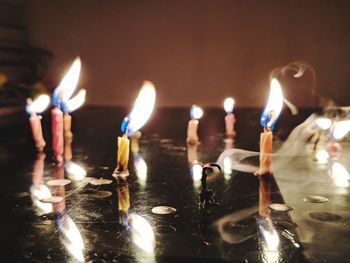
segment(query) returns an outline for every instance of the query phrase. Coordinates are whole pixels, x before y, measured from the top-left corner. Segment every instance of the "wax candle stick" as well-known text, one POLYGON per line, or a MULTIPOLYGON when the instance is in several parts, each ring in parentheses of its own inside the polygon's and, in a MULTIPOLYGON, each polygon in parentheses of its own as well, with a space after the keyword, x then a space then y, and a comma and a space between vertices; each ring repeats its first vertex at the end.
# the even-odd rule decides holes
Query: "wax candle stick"
POLYGON ((258 174, 264 174, 270 171, 271 160, 272 144, 273 135, 272 131, 282 109, 283 103, 283 96, 281 87, 279 83, 276 79, 272 79, 269 99, 267 105, 264 110, 262 114, 260 122, 264 129, 264 130, 260 135, 260 164, 258 174))
POLYGON ((62 162, 63 160, 64 139, 63 136, 63 113, 60 109, 59 107, 55 107, 51 112, 52 120, 52 148, 54 153, 54 157, 57 162, 62 162))
POLYGON ((41 121, 42 117, 36 114, 42 113, 45 109, 46 109, 50 102, 50 100, 49 96, 45 95, 40 95, 34 102, 30 99, 27 100, 27 104, 26 109, 27 113, 31 115, 30 116, 29 120, 33 137, 35 145, 38 151, 43 151, 44 147, 45 147, 46 143, 43 137, 41 121))
POLYGON ((127 136, 133 136, 147 121, 151 115, 154 107, 155 103, 156 94, 154 85, 150 81, 145 81, 136 99, 133 110, 131 112, 127 117, 125 117, 121 125, 121 129, 123 136, 118 138, 117 162, 117 166, 112 176, 119 176, 124 177, 128 175, 129 148, 130 142, 127 136))
POLYGON ((232 112, 234 107, 235 102, 233 98, 226 98, 224 102, 224 108, 227 114, 225 117, 225 123, 226 131, 226 135, 231 138, 235 136, 234 126, 236 121, 235 116, 232 112))
POLYGON ((71 147, 72 143, 72 136, 65 136, 64 141, 64 159, 65 161, 69 161, 72 160, 72 145, 71 147))
POLYGON ((65 113, 63 118, 64 126, 63 124, 64 130, 64 136, 65 140, 67 138, 71 138, 73 135, 71 131, 71 123, 72 119, 71 115, 70 115, 67 113, 65 113))
POLYGON ((128 175, 128 171, 129 151, 129 146, 130 142, 128 138, 126 133, 124 133, 122 137, 118 137, 118 142, 117 161, 117 166, 116 170, 117 174, 124 176, 122 175, 128 175))
POLYGON ((191 119, 188 124, 187 133, 187 143, 191 145, 197 144, 199 140, 197 132, 199 123, 198 119, 200 119, 201 118, 203 114, 203 110, 199 107, 195 105, 192 105, 190 113, 191 119))

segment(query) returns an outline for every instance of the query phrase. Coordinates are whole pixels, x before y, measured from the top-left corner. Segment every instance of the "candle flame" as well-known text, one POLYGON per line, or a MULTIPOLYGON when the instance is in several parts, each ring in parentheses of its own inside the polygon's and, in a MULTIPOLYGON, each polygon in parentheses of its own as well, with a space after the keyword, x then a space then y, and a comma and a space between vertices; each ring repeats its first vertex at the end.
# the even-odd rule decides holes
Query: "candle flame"
POLYGON ((203 115, 203 110, 199 107, 195 105, 194 104, 191 108, 190 114, 192 119, 198 119, 196 120, 200 119, 203 115))
POLYGON ((144 126, 144 125, 152 114, 154 108, 156 97, 156 91, 154 85, 149 81, 144 81, 143 85, 135 101, 133 110, 131 112, 122 122, 121 129, 123 133, 127 131, 127 133, 129 136, 144 126))
POLYGON ((319 128, 323 130, 327 130, 331 127, 332 123, 332 120, 328 118, 320 118, 316 119, 316 124, 319 128))
POLYGON ((233 110, 235 104, 235 100, 233 98, 229 97, 225 99, 224 104, 224 108, 226 112, 227 113, 231 113, 233 110))
POLYGON ((335 123, 332 128, 332 136, 335 140, 339 140, 343 139, 343 138, 350 130, 350 120, 344 120, 335 123))
POLYGON ((60 83, 56 88, 54 91, 53 96, 53 102, 54 106, 56 106, 60 103, 66 103, 75 91, 79 78, 81 66, 81 61, 79 57, 77 57, 74 61, 72 65, 60 83))
POLYGON ((261 116, 261 118, 260 122, 263 127, 266 127, 265 126, 270 129, 273 129, 276 122, 281 112, 283 104, 283 96, 282 89, 279 82, 275 79, 271 79, 270 89, 270 93, 268 102, 261 116))
POLYGON ((68 100, 64 108, 66 112, 72 112, 79 108, 85 101, 86 94, 86 90, 85 89, 81 89, 76 96, 68 100))
POLYGON ((47 95, 41 95, 38 97, 33 101, 32 101, 29 99, 26 106, 26 110, 28 114, 36 113, 39 114, 43 112, 48 106, 50 102, 50 97, 47 95))

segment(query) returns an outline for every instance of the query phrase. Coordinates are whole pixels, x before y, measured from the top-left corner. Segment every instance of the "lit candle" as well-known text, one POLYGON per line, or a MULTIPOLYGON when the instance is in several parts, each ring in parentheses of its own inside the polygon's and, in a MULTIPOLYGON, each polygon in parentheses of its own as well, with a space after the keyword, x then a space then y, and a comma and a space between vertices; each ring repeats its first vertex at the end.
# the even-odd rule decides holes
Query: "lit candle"
POLYGON ((27 113, 31 115, 30 116, 29 120, 35 145, 38 151, 43 151, 44 147, 45 147, 46 143, 43 137, 42 131, 41 118, 43 117, 36 115, 42 113, 48 106, 50 102, 50 97, 46 95, 42 95, 37 98, 37 99, 33 101, 30 99, 27 100, 27 104, 26 109, 27 113))
POLYGON ((70 127, 71 120, 70 116, 65 118, 63 117, 63 113, 61 107, 66 111, 65 109, 68 105, 68 110, 70 106, 68 102, 74 91, 76 87, 79 77, 81 67, 81 63, 80 58, 76 58, 71 67, 68 71, 65 76, 57 87, 54 91, 53 96, 53 102, 54 108, 52 111, 52 146, 54 154, 55 159, 58 163, 63 161, 63 157, 64 137, 64 121, 67 127, 68 125, 67 131, 70 127))
POLYGON ((121 137, 118 137, 117 167, 116 168, 113 175, 118 176, 128 176, 129 147, 130 143, 128 136, 132 136, 136 132, 145 124, 151 115, 155 104, 156 94, 155 88, 153 84, 149 81, 145 81, 135 101, 133 109, 129 115, 125 117, 121 125, 121 130, 123 134, 121 137))
POLYGON ((260 122, 264 129, 260 136, 260 165, 259 169, 258 174, 264 174, 270 171, 271 158, 270 155, 272 151, 272 145, 273 135, 272 131, 277 120, 281 112, 283 104, 283 96, 281 87, 279 83, 276 79, 272 79, 270 89, 270 93, 268 102, 261 116, 260 122))
POLYGON ((235 121, 235 116, 232 112, 234 107, 235 102, 233 98, 226 98, 224 102, 224 108, 227 114, 225 117, 225 119, 226 135, 229 137, 234 137, 235 135, 234 127, 235 121))
POLYGON ((65 111, 64 118, 64 137, 67 138, 72 137, 73 135, 71 131, 71 122, 72 118, 70 114, 71 113, 80 107, 85 101, 86 94, 86 90, 85 89, 81 89, 76 96, 70 99, 65 103, 64 108, 64 113, 65 111))
POLYGON ((191 108, 190 113, 191 119, 188 124, 187 133, 187 143, 191 145, 197 144, 198 142, 199 141, 197 132, 199 123, 198 119, 200 119, 201 118, 203 114, 203 110, 199 107, 195 105, 194 104, 191 108))

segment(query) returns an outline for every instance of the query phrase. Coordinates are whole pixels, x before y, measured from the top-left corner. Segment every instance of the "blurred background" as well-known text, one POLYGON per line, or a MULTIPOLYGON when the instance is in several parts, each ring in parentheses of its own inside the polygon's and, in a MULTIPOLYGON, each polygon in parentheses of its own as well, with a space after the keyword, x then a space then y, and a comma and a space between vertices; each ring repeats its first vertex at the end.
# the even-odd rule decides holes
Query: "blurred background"
POLYGON ((229 96, 236 98, 236 107, 262 107, 266 103, 271 75, 278 77, 283 85, 285 97, 299 107, 325 106, 331 104, 344 105, 349 104, 350 66, 350 2, 345 0, 305 0, 301 1, 249 0, 179 0, 175 1, 153 0, 142 1, 94 0, 64 0, 56 1, 34 0, 0 0, 0 106, 25 102, 26 97, 42 92, 51 93, 77 55, 82 58, 82 70, 79 87, 87 89, 87 105, 120 106, 131 105, 144 79, 151 80, 157 86, 158 107, 187 107, 194 103, 207 107, 221 107, 224 97, 229 96))

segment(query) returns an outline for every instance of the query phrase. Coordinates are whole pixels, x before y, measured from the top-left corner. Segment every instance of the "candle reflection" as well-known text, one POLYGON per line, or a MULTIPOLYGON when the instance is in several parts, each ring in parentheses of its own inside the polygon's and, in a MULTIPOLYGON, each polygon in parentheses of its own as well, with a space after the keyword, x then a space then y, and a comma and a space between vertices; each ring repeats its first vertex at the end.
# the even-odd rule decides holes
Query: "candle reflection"
POLYGON ((200 182, 202 175, 202 166, 200 162, 198 160, 198 153, 197 149, 198 145, 196 144, 187 144, 187 155, 188 161, 190 168, 190 173, 192 176, 193 182, 195 187, 199 187, 200 186, 200 182))
POLYGON ((31 197, 34 205, 37 209, 36 211, 38 215, 40 215, 50 213, 54 210, 51 203, 44 203, 39 200, 50 198, 52 195, 50 191, 47 186, 43 183, 42 179, 44 171, 44 161, 46 156, 43 152, 39 152, 33 166, 32 177, 32 184, 30 188, 31 197))
POLYGON ((122 178, 117 178, 117 185, 116 189, 118 198, 118 219, 119 223, 124 225, 126 226, 128 225, 127 220, 128 222, 128 214, 130 206, 130 201, 129 186, 127 180, 122 178))
POLYGON ((275 262, 279 262, 279 254, 278 250, 280 242, 280 239, 276 229, 270 217, 270 211, 269 206, 271 202, 270 196, 271 190, 271 174, 266 174, 263 176, 259 176, 259 216, 260 216, 257 220, 259 234, 260 244, 262 251, 263 262, 267 262, 270 263, 275 262))
MULTIPOLYGON (((56 215, 55 222, 58 228, 59 236, 61 242, 66 249, 70 255, 80 262, 84 262, 84 255, 83 251, 84 249, 84 245, 82 237, 79 230, 74 222, 70 216, 66 214, 66 204, 65 200, 66 194, 65 186, 55 186, 53 192, 54 196, 59 196, 64 199, 60 202, 54 204, 54 210, 56 215)), ((54 179, 64 179, 64 166, 61 164, 57 164, 54 169, 54 179)))
MULTIPOLYGON (((65 191, 65 186, 63 185, 59 186, 54 186, 53 191, 53 196, 58 196, 63 198, 64 199, 60 202, 54 204, 54 208, 55 212, 63 215, 66 207, 65 200, 64 200, 66 192, 65 191)), ((60 163, 56 165, 54 169, 54 179, 64 179, 64 166, 60 163)))

